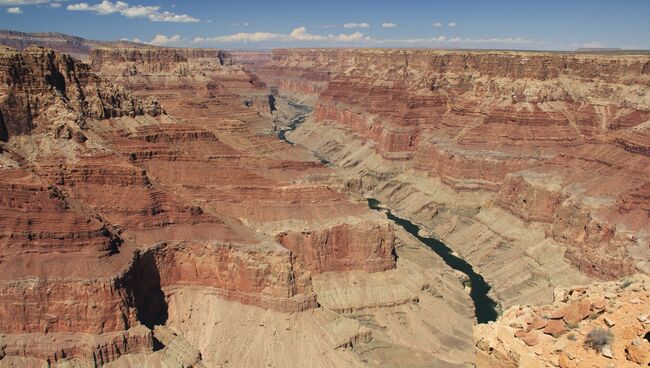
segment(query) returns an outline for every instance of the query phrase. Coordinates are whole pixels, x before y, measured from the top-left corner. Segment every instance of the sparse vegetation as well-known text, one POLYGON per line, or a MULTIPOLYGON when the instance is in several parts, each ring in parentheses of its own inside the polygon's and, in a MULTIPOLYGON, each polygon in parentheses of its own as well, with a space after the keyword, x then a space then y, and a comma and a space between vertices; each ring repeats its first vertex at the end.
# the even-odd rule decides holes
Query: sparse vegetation
POLYGON ((619 287, 620 289, 624 289, 631 285, 632 283, 632 281, 630 280, 626 280, 622 282, 619 287))
POLYGON ((574 322, 570 323, 567 323, 567 328, 572 330, 577 328, 579 327, 579 323, 575 323, 574 322))
POLYGON ((572 341, 576 341, 577 339, 577 338, 575 334, 576 333, 569 333, 567 336, 568 340, 572 341))
POLYGON ((589 332, 585 338, 585 347, 592 348, 600 352, 606 346, 610 345, 612 340, 613 336, 609 329, 602 328, 598 327, 593 329, 589 332))

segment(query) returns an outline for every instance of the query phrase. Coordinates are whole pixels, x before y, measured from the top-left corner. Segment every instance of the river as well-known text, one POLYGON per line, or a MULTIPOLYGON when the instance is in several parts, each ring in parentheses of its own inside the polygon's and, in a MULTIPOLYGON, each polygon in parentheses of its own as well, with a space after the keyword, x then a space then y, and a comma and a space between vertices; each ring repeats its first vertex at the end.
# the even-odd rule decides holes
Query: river
POLYGON ((294 130, 301 124, 304 122, 311 112, 311 110, 308 106, 299 104, 288 100, 288 104, 294 108, 298 111, 298 115, 292 119, 288 125, 284 127, 281 127, 277 135, 278 138, 290 144, 290 145, 294 145, 294 142, 290 141, 286 136, 286 134, 294 130))
POLYGON ((457 256, 450 248, 440 241, 434 238, 424 237, 419 234, 420 227, 407 220, 394 215, 389 209, 382 206, 380 202, 375 199, 367 199, 369 207, 374 210, 380 211, 385 213, 389 220, 401 227, 431 249, 443 259, 445 263, 455 270, 459 271, 466 275, 469 279, 470 296, 474 304, 475 313, 478 323, 486 323, 490 321, 495 321, 498 315, 497 308, 497 304, 488 294, 491 287, 482 276, 474 271, 473 266, 463 259, 457 256))
MULTIPOLYGON (((473 266, 463 259, 459 257, 448 247, 440 241, 434 238, 424 237, 419 234, 420 230, 419 226, 406 219, 395 216, 389 209, 383 206, 377 199, 368 198, 368 205, 371 209, 384 212, 389 220, 401 227, 415 237, 422 243, 430 248, 443 259, 443 261, 453 269, 461 272, 467 276, 469 280, 465 286, 470 287, 470 296, 474 305, 475 315, 478 323, 486 323, 490 321, 495 321, 498 316, 497 304, 488 294, 491 287, 482 276, 474 271, 473 266)), ((309 107, 292 102, 288 103, 300 113, 285 127, 282 127, 276 136, 280 139, 294 146, 294 143, 287 138, 286 134, 294 130, 305 121, 311 112, 309 107)), ((315 152, 313 152, 318 159, 324 164, 330 164, 330 162, 322 158, 315 152)))

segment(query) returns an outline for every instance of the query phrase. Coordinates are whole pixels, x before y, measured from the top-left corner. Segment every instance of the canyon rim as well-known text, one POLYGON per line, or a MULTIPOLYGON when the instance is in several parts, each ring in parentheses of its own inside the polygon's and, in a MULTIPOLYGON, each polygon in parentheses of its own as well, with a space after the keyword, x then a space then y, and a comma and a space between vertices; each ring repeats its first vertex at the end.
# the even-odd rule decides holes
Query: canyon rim
MULTIPOLYGON (((207 19, 215 4, 90 3, 0 0, 0 19, 22 31, 0 30, 0 367, 562 367, 648 367, 650 358, 650 51, 591 43, 578 45, 520 38, 472 38, 470 21, 428 20, 427 26, 440 36, 407 39, 401 32, 425 29, 414 12, 396 11, 414 22, 344 22, 282 31, 261 9, 252 12, 258 22, 231 21, 235 7, 224 7, 222 19, 207 19), (117 28, 72 32, 47 16, 53 12, 82 23, 102 18, 117 28), (167 27, 180 34, 141 38, 112 36, 121 33, 158 31, 167 27), (201 28, 234 31, 210 37, 190 33, 201 28), (37 21, 61 34, 30 26, 37 21)), ((642 35, 650 32, 647 26, 634 23, 648 4, 634 3, 621 10, 642 35)), ((607 6, 600 4, 585 12, 584 32, 601 33, 590 25, 607 6)), ((529 31, 544 20, 528 18, 529 25, 503 23, 511 30, 529 31)), ((294 10, 304 16, 320 11, 301 5, 294 10)), ((389 7, 379 3, 374 11, 389 17, 389 7)), ((289 17, 267 9, 286 25, 289 17)), ((444 11, 453 13, 455 5, 444 4, 444 11)))

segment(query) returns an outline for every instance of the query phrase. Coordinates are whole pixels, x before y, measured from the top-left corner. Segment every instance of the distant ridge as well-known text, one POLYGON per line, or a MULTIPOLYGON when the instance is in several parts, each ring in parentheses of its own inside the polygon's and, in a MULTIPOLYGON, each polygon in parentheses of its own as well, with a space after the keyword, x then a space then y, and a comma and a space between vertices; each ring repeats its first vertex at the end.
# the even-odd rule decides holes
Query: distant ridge
POLYGON ((586 51, 590 52, 597 51, 620 51, 624 50, 620 48, 616 48, 594 47, 582 47, 580 48, 579 48, 575 51, 586 51))
POLYGON ((146 46, 143 44, 127 41, 102 41, 90 40, 76 36, 53 32, 40 32, 32 33, 7 30, 0 30, 0 45, 3 45, 20 50, 32 45, 45 46, 61 52, 67 53, 78 59, 85 60, 89 57, 90 51, 93 47, 104 46, 117 46, 121 45, 138 46, 146 46))

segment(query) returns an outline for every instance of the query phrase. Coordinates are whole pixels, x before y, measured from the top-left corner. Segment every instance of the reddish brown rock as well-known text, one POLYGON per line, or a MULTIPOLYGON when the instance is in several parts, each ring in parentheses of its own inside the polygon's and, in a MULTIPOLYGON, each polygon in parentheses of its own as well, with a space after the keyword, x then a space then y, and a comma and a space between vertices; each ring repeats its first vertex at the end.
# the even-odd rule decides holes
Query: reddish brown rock
POLYGON ((540 337, 539 333, 535 331, 532 331, 527 333, 523 336, 521 338, 524 343, 529 346, 534 346, 538 344, 539 342, 540 337))
POLYGON ((538 318, 534 318, 528 325, 526 329, 526 333, 532 330, 539 330, 545 328, 549 323, 549 321, 544 319, 538 318))
POLYGON ((565 332, 566 332, 565 325, 561 320, 552 320, 544 327, 543 332, 547 334, 551 335, 555 337, 558 337, 565 332))
POLYGON ((568 324, 574 325, 579 323, 590 315, 590 305, 589 301, 581 301, 581 302, 565 307, 563 307, 567 309, 563 313, 562 319, 568 324))
POLYGON ((282 312, 296 312, 319 307, 311 283, 311 272, 359 270, 374 272, 395 268, 393 231, 364 207, 312 178, 329 172, 306 151, 298 150, 274 137, 262 136, 256 129, 267 122, 271 108, 267 88, 220 51, 148 48, 102 49, 93 55, 93 68, 114 81, 118 80, 149 96, 158 94, 183 121, 164 114, 154 97, 138 97, 90 71, 89 67, 67 56, 42 48, 29 48, 21 53, 3 49, 0 71, 8 75, 0 83, 0 91, 14 98, 0 100, 3 147, 0 174, 0 328, 13 343, 2 352, 13 357, 59 360, 75 358, 101 365, 128 353, 151 352, 153 343, 149 329, 165 323, 168 316, 167 299, 183 288, 201 288, 221 298, 282 312), (284 233, 296 249, 283 248, 275 239, 280 229, 296 229, 300 220, 315 228, 307 238, 293 237, 295 230, 284 233), (67 334, 65 339, 49 342, 39 350, 44 334, 67 334), (144 328, 144 338, 129 336, 130 330, 144 328), (79 338, 78 333, 86 333, 92 337, 79 338))
POLYGON ((3 97, 0 101, 0 139, 5 141, 14 135, 29 134, 33 131, 44 132, 60 121, 74 123, 73 129, 82 128, 85 118, 100 119, 114 117, 148 114, 154 116, 161 114, 162 110, 155 99, 138 99, 125 89, 98 77, 90 71, 88 66, 64 54, 57 53, 50 49, 39 47, 30 47, 21 52, 6 48, 0 48, 0 72, 3 82, 0 87, 3 97))
POLYGON ((650 355, 647 350, 644 350, 644 346, 648 347, 647 341, 644 345, 643 343, 637 344, 628 344, 625 348, 625 353, 628 360, 643 366, 650 364, 650 355))
POLYGON ((76 358, 82 361, 89 362, 98 366, 114 361, 127 354, 150 353, 154 350, 152 332, 143 326, 138 326, 123 332, 109 333, 98 335, 86 335, 66 333, 51 333, 47 335, 3 335, 3 352, 6 357, 39 358, 54 365, 58 363, 65 364, 71 358, 76 358))
POLYGON ((610 320, 611 330, 611 339, 602 353, 585 345, 592 331, 606 329, 602 317, 584 319, 577 325, 565 326, 562 319, 552 319, 542 332, 534 330, 526 333, 522 330, 517 332, 515 336, 523 341, 515 341, 504 332, 509 331, 511 325, 521 319, 515 315, 518 307, 512 307, 505 311, 496 322, 489 324, 481 324, 474 328, 474 343, 486 340, 490 341, 489 348, 477 345, 477 368, 491 368, 497 366, 493 362, 512 352, 517 352, 519 366, 560 367, 628 367, 645 366, 649 363, 648 350, 649 343, 642 337, 647 331, 636 317, 646 309, 647 305, 639 302, 648 296, 650 277, 638 273, 625 281, 593 283, 585 287, 556 289, 554 303, 543 307, 523 307, 533 316, 531 322, 541 314, 545 314, 552 310, 563 311, 557 315, 580 315, 575 310, 581 310, 583 316, 589 305, 599 302, 603 297, 616 295, 616 308, 607 311, 606 320, 610 320), (526 337, 530 339, 532 344, 524 345, 526 337), (570 328, 570 332, 563 334, 565 328, 570 328))
POLYGON ((349 269, 361 269, 371 272, 387 270, 395 267, 395 257, 393 253, 394 245, 394 236, 391 227, 367 224, 355 225, 345 224, 319 231, 295 233, 283 233, 276 236, 277 241, 286 248, 291 250, 305 265, 311 271, 317 273, 328 271, 337 271, 349 269))
POLYGON ((646 75, 647 55, 604 55, 416 50, 273 50, 272 56, 237 54, 236 58, 247 60, 264 81, 279 87, 283 93, 307 95, 314 100, 313 124, 326 128, 333 126, 369 143, 373 151, 388 160, 403 162, 404 172, 413 169, 426 173, 458 191, 480 191, 494 194, 496 204, 526 221, 551 224, 547 236, 569 246, 565 256, 581 272, 604 278, 615 278, 645 269, 647 257, 637 250, 649 241, 643 229, 649 225, 647 188, 650 177, 644 168, 650 165, 650 158, 645 154, 650 141, 642 125, 650 116, 646 95, 648 84, 646 75), (594 84, 596 80, 610 90, 605 97, 594 84), (593 181, 594 172, 606 180, 593 181), (633 91, 642 91, 630 102, 633 91))
POLYGON ((568 357, 565 353, 561 353, 558 359, 558 367, 563 368, 572 368, 576 367, 576 364, 568 358, 568 357))
POLYGON ((596 311, 601 311, 605 309, 607 305, 607 301, 604 299, 600 299, 595 301, 592 303, 592 308, 596 311))

